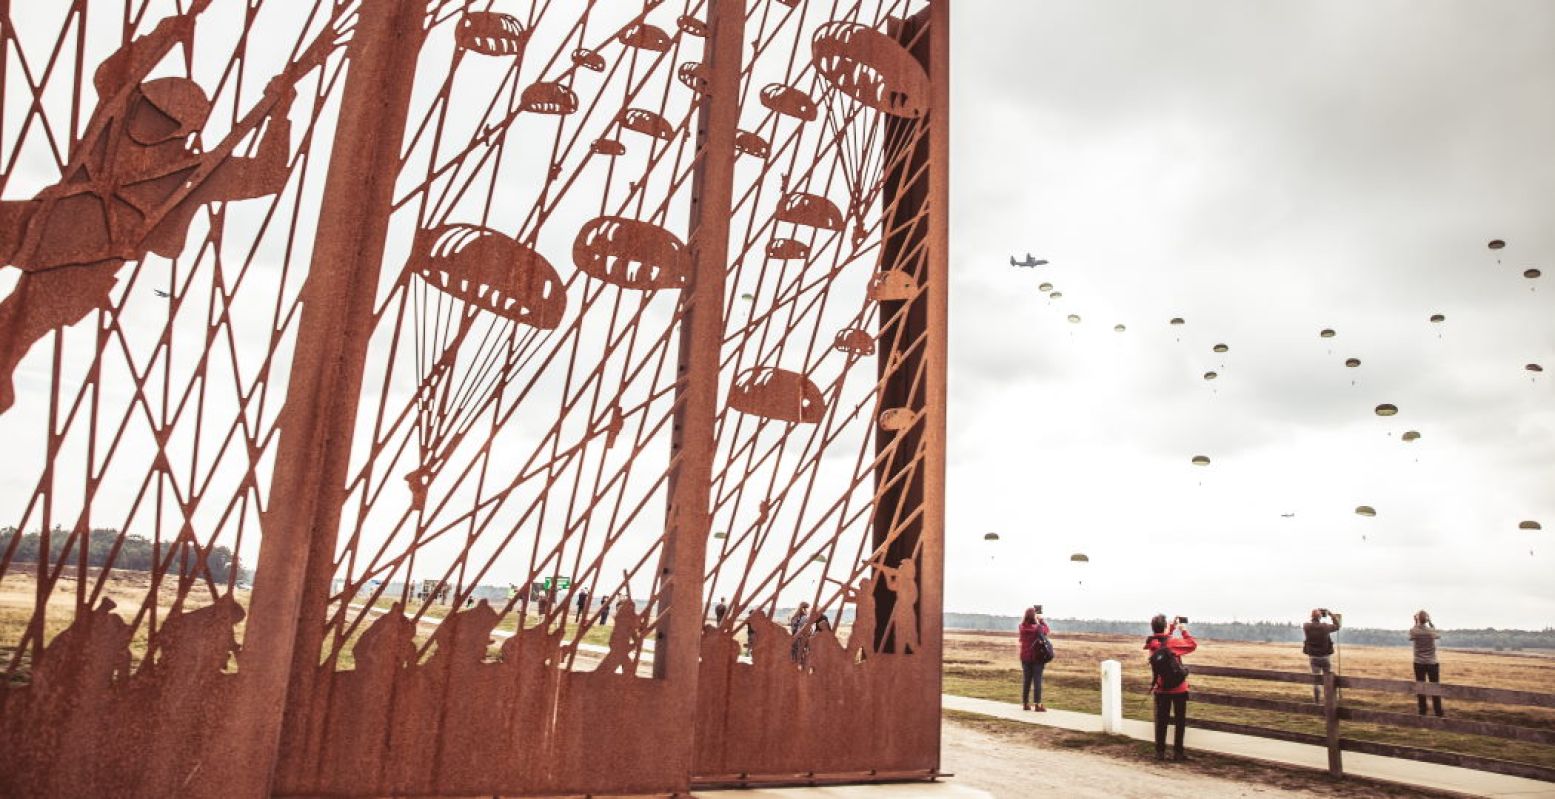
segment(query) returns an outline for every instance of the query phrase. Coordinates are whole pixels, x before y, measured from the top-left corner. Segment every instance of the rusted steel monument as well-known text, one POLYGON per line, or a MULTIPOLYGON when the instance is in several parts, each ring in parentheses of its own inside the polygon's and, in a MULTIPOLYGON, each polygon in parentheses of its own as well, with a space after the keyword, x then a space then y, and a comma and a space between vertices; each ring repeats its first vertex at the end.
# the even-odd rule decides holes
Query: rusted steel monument
POLYGON ((938 769, 946 349, 948 11, 945 0, 61 0, 0 6, 0 438, 8 448, 0 486, 0 796, 344 796, 682 792, 708 786, 927 779, 938 769))

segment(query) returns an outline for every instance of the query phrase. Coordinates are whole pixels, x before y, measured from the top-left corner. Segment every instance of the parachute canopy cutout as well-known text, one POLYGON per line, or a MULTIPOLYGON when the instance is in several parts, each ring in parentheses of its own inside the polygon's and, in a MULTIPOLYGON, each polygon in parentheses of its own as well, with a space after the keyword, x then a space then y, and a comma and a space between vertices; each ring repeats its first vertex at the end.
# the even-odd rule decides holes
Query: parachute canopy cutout
POLYGON ((765 85, 759 96, 760 103, 771 110, 806 122, 816 120, 818 112, 817 106, 811 97, 799 89, 777 83, 765 85))
POLYGON ((1333 329, 1324 328, 1326 329, 1321 330, 1319 334, 1321 338, 1331 338, 1335 337, 1336 333, 1333 329))
POLYGON ((1083 553, 1075 553, 1070 556, 1070 562, 1089 562, 1089 559, 1087 555, 1083 553))
POLYGON ((916 280, 909 274, 900 270, 889 270, 875 273, 866 291, 867 298, 872 301, 906 301, 916 296, 919 290, 916 280))
POLYGON ((575 266, 587 275, 622 288, 642 290, 677 289, 686 283, 692 270, 689 252, 680 240, 664 228, 647 222, 616 216, 596 217, 583 226, 575 238, 572 253, 575 266))
POLYGON ((1523 276, 1528 279, 1536 279, 1541 277, 1542 273, 1539 269, 1533 268, 1523 271, 1523 276))
POLYGON ((1429 318, 1430 323, 1441 323, 1445 321, 1445 315, 1437 313, 1439 314, 1432 314, 1429 318))
POLYGON ((1356 507, 1354 512, 1358 515, 1366 517, 1373 517, 1377 514, 1373 507, 1366 505, 1362 505, 1356 507))
POLYGON ((1180 317, 1175 317, 1170 319, 1169 324, 1172 325, 1181 325, 1185 324, 1184 319, 1180 317))
POLYGON ((1080 316, 1075 314, 1070 314, 1067 318, 1069 322, 1077 324, 1081 322, 1082 320, 1080 316))
POLYGON ((1402 440, 1405 442, 1411 442, 1421 438, 1421 434, 1417 431, 1410 430, 1412 431, 1406 431, 1402 436, 1402 440))
POLYGON ((882 430, 897 432, 908 429, 917 420, 917 414, 908 408, 892 408, 882 411, 878 418, 878 423, 882 430))
POLYGON ((826 410, 826 401, 819 388, 805 376, 796 372, 770 367, 756 367, 745 372, 736 379, 730 390, 728 405, 737 411, 770 419, 798 423, 817 423, 823 418, 826 410))
POLYGON ((997 541, 1001 539, 998 533, 989 532, 991 533, 987 533, 983 536, 983 540, 988 541, 997 541))
POLYGON ((1125 332, 1126 328, 1124 324, 1118 324, 1113 327, 1115 332, 1125 332))
POLYGON ((1203 379, 1207 381, 1214 380, 1218 377, 1218 373, 1214 371, 1208 371, 1203 374, 1203 379))
POLYGON ((769 155, 769 143, 759 135, 748 131, 740 130, 736 132, 735 145, 736 151, 741 154, 763 159, 769 155))
POLYGON ((1209 457, 1202 455, 1197 455, 1192 458, 1191 463, 1194 465, 1209 465, 1211 461, 1209 457))
POLYGON ((1504 248, 1507 244, 1502 240, 1496 239, 1490 241, 1487 246, 1492 250, 1499 250, 1504 248))
POLYGON ((556 329, 564 315, 567 299, 558 273, 538 252, 507 236, 490 229, 466 224, 449 224, 420 232, 415 239, 409 265, 416 275, 433 287, 455 298, 514 322, 542 329, 556 329))
POLYGON ((1537 521, 1530 520, 1526 520, 1519 523, 1519 530, 1537 531, 1542 530, 1541 524, 1537 521))
POLYGON ((872 109, 901 118, 915 119, 927 113, 931 90, 929 78, 924 68, 904 46, 888 35, 864 25, 848 22, 832 22, 820 27, 811 41, 812 59, 817 73, 844 94, 872 109))
POLYGON ((509 56, 522 54, 530 35, 519 20, 509 15, 495 12, 467 12, 460 21, 455 33, 456 44, 463 49, 489 56, 509 56))
POLYGON ((1391 404, 1384 403, 1375 407, 1375 415, 1387 417, 1395 415, 1398 411, 1397 407, 1391 404))
POLYGON ((1345 362, 1345 366, 1351 368, 1355 368, 1360 366, 1361 362, 1359 359, 1351 357, 1353 358, 1348 358, 1345 362))
POLYGON ((1228 352, 1229 348, 1227 345, 1222 343, 1223 344, 1217 344, 1212 348, 1213 352, 1218 353, 1223 353, 1228 352))
POLYGON ((1053 284, 1044 282, 1039 285, 1039 291, 1046 293, 1046 292, 1050 292, 1053 288, 1053 284))

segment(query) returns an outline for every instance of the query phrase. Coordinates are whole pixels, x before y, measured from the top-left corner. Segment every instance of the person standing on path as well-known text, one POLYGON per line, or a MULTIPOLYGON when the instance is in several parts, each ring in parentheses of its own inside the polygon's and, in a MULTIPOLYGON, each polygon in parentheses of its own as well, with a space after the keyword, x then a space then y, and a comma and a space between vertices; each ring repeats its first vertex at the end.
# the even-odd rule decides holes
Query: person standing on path
POLYGON ((1184 745, 1186 718, 1186 707, 1189 696, 1188 671, 1181 661, 1181 657, 1196 650, 1196 642, 1188 631, 1185 618, 1179 617, 1169 626, 1165 615, 1160 613, 1151 619, 1152 634, 1147 638, 1144 648, 1151 654, 1149 659, 1153 676, 1151 687, 1154 700, 1155 759, 1164 761, 1166 731, 1169 720, 1175 724, 1174 749, 1174 760, 1187 760, 1184 745), (1181 635, 1174 639, 1174 633, 1181 635))
POLYGON ((1034 607, 1028 607, 1019 628, 1019 652, 1022 669, 1022 700, 1023 710, 1032 711, 1034 699, 1036 712, 1045 712, 1046 708, 1042 701, 1042 682, 1045 666, 1049 659, 1050 645, 1046 640, 1050 628, 1034 607))
POLYGON ((580 589, 577 596, 576 605, 575 623, 580 624, 582 623, 589 607, 589 594, 587 589, 580 589))
MULTIPOLYGON (((1313 675, 1323 675, 1332 671, 1331 657, 1334 653, 1332 634, 1341 629, 1341 614, 1334 613, 1325 608, 1316 608, 1311 611, 1309 622, 1303 625, 1304 639, 1303 651, 1309 658, 1309 664, 1313 675), (1331 619, 1330 623, 1323 621, 1324 617, 1331 619)), ((1321 684, 1315 681, 1313 687, 1314 703, 1322 704, 1321 684)))
MULTIPOLYGON (((1408 633, 1413 645, 1413 666, 1416 683, 1428 682, 1440 683, 1440 667, 1437 654, 1437 641, 1440 637, 1427 611, 1422 609, 1414 615, 1414 625, 1408 633)), ((1424 716, 1427 712, 1427 699, 1425 694, 1417 694, 1418 715, 1424 716)), ((1431 697, 1435 716, 1443 717, 1442 698, 1438 695, 1431 697)))
POLYGON ((715 623, 720 628, 724 619, 727 614, 728 608, 725 598, 721 598, 714 607, 715 623))

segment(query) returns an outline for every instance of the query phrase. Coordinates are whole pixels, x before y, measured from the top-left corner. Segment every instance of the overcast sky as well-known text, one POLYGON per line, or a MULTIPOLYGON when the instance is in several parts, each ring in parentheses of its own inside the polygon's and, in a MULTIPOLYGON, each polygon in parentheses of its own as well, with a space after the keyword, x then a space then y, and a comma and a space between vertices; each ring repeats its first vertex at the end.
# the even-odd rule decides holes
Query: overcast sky
POLYGON ((1401 627, 1423 606, 1444 626, 1551 626, 1555 607, 1555 392, 1549 375, 1531 379, 1525 363, 1555 364, 1555 280, 1523 278, 1522 272, 1555 268, 1555 11, 1550 2, 1222 2, 956 3, 953 21, 951 389, 947 609, 1012 614, 1037 601, 1053 616, 1135 618, 1161 611, 1209 620, 1296 619, 1325 604, 1359 625, 1401 627), (1014 270, 1007 258, 1029 252, 1052 265, 1014 270), (1392 419, 1373 415, 1380 402, 1399 406, 1392 419), (1540 520, 1544 533, 1519 531, 1521 520, 1540 520), (1046 281, 1063 294, 1051 301, 1037 287, 1046 281), (1508 241, 1498 257, 1485 246, 1491 238, 1508 241))

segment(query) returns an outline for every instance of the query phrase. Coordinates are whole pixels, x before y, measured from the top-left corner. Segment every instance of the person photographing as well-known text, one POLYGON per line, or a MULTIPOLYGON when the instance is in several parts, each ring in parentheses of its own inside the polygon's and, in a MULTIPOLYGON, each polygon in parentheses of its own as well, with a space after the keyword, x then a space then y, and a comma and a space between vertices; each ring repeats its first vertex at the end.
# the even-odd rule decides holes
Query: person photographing
MULTIPOLYGON (((1342 621, 1341 614, 1333 612, 1325 608, 1316 608, 1311 611, 1309 622, 1303 625, 1304 640, 1303 651, 1309 658, 1309 663, 1312 674, 1320 676, 1332 672, 1332 657, 1335 650, 1332 634, 1340 630, 1342 621)), ((1315 681, 1313 687, 1314 703, 1322 704, 1321 685, 1315 681)))
POLYGON ((1044 667, 1053 657, 1053 648, 1048 638, 1049 628, 1040 611, 1041 605, 1026 608, 1019 629, 1019 651, 1023 674, 1022 689, 1023 710, 1033 710, 1033 701, 1037 712, 1045 712, 1046 708, 1042 701, 1042 684, 1044 667))
MULTIPOLYGON (((1413 666, 1416 683, 1430 682, 1440 683, 1440 666, 1437 654, 1437 641, 1440 637, 1428 612, 1422 609, 1414 615, 1414 624, 1409 633, 1413 648, 1413 666)), ((1444 716, 1441 695, 1431 696, 1435 716, 1440 717, 1444 716)), ((1418 714, 1424 716, 1427 712, 1427 697, 1423 694, 1417 694, 1418 714)))
POLYGON ((1180 658, 1195 651, 1197 644, 1187 628, 1187 618, 1178 616, 1169 625, 1165 614, 1158 614, 1151 619, 1152 634, 1146 640, 1144 649, 1150 653, 1149 660, 1153 676, 1150 690, 1154 697, 1154 715, 1156 760, 1164 760, 1166 732, 1169 721, 1175 725, 1173 760, 1182 761, 1187 759, 1184 746, 1186 719, 1186 707, 1189 696, 1188 670, 1180 658))

